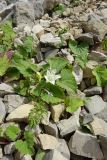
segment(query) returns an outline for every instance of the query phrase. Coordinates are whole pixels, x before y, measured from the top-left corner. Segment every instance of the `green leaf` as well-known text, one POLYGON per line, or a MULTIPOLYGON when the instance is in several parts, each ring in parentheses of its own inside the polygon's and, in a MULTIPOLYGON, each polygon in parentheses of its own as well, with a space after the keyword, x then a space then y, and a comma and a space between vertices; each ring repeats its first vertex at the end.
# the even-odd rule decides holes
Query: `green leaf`
POLYGON ((17 140, 15 144, 16 149, 22 154, 25 155, 27 154, 32 155, 34 154, 32 150, 32 147, 31 149, 26 141, 18 140, 17 140))
POLYGON ((65 11, 65 5, 64 4, 60 4, 58 5, 54 8, 54 12, 55 11, 62 13, 65 11))
POLYGON ((44 160, 45 154, 46 154, 45 151, 44 151, 40 149, 37 153, 35 159, 36 160, 44 160))
POLYGON ((25 131, 24 133, 24 137, 26 141, 30 147, 33 147, 34 143, 34 134, 30 131, 25 131))
POLYGON ((85 67, 88 59, 87 60, 88 56, 88 50, 89 46, 85 43, 81 43, 78 45, 79 44, 75 41, 70 41, 69 43, 69 47, 71 50, 73 54, 74 52, 76 62, 83 68, 85 67))
POLYGON ((63 102, 63 99, 59 98, 47 93, 42 93, 41 96, 42 100, 47 103, 50 104, 48 103, 55 104, 63 102))
POLYGON ((17 137, 20 133, 21 132, 20 128, 14 125, 9 125, 11 126, 7 127, 5 133, 8 138, 13 141, 15 141, 17 137))
POLYGON ((9 60, 7 56, 6 55, 2 55, 4 56, 0 57, 0 76, 3 76, 6 72, 9 66, 9 60))
POLYGON ((66 111, 70 113, 71 113, 75 112, 78 108, 84 105, 84 103, 83 99, 82 99, 78 97, 69 97, 71 98, 67 98, 65 101, 66 107, 67 105, 66 111))
POLYGON ((59 57, 51 57, 53 58, 49 58, 48 61, 49 64, 51 69, 54 69, 58 72, 62 70, 64 68, 65 68, 66 65, 69 64, 67 60, 63 58, 59 57))
POLYGON ((94 68, 92 72, 95 77, 96 77, 98 87, 99 86, 105 86, 107 83, 107 70, 106 66, 104 66, 98 65, 98 66, 94 68))
POLYGON ((35 107, 32 109, 29 115, 29 124, 31 128, 32 128, 39 124, 44 115, 47 113, 47 109, 45 105, 42 103, 36 103, 35 107))
POLYGON ((56 82, 58 86, 59 86, 64 89, 70 92, 76 92, 77 90, 77 84, 75 79, 73 75, 71 70, 69 69, 63 69, 61 72, 61 79, 56 82))

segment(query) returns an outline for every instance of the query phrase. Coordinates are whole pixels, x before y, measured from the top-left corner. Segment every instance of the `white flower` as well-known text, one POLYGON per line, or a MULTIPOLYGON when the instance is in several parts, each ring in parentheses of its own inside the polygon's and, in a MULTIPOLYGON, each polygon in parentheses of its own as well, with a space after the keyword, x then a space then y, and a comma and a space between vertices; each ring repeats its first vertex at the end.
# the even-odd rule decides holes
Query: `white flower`
POLYGON ((50 70, 52 69, 48 70, 47 71, 47 72, 45 76, 46 82, 49 82, 54 85, 56 80, 62 77, 58 74, 56 74, 56 70, 50 70))

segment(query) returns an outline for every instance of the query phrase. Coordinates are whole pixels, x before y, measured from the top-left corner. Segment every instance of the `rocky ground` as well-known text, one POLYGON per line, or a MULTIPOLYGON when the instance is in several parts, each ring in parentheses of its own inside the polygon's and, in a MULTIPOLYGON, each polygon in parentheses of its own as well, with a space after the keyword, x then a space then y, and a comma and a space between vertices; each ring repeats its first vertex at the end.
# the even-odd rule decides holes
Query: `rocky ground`
MULTIPOLYGON (((10 78, 7 71, 4 75, 0 73, 0 121, 1 125, 0 130, 0 160, 91 160, 107 160, 107 71, 106 67, 107 63, 107 41, 104 45, 102 43, 106 37, 107 33, 107 2, 98 0, 75 1, 65 0, 0 0, 0 23, 3 24, 11 19, 14 32, 16 33, 14 40, 14 46, 11 50, 11 53, 16 51, 18 44, 23 45, 23 37, 32 36, 34 41, 33 47, 35 55, 30 58, 32 64, 36 64, 41 67, 45 67, 45 71, 37 71, 37 75, 40 82, 46 69, 47 59, 57 57, 63 57, 69 62, 69 66, 64 65, 65 71, 71 69, 77 85, 77 89, 76 96, 86 101, 78 106, 77 101, 74 105, 71 99, 70 110, 67 110, 63 100, 58 102, 59 98, 54 104, 49 97, 45 100, 48 110, 46 115, 44 115, 38 124, 30 130, 34 136, 32 140, 31 136, 25 135, 24 131, 29 130, 28 120, 29 118, 29 113, 34 114, 30 111, 34 108, 35 101, 35 97, 31 98, 34 100, 29 100, 29 96, 15 91, 13 87, 17 86, 18 82, 24 79, 23 72, 25 73, 25 71, 17 67, 21 73, 21 75, 19 79, 10 78), (83 57, 80 56, 81 60, 76 59, 75 48, 74 48, 68 44, 72 41, 78 42, 78 44, 82 44, 82 42, 88 43, 88 48, 87 59, 84 58, 84 52, 82 53, 83 57), (33 140, 33 154, 31 154, 32 146, 26 148, 25 144, 29 138, 32 144, 33 140), (16 140, 23 140, 20 144, 18 149, 15 143, 16 140), (17 128, 9 130, 9 126, 14 126, 17 128), (76 110, 72 111, 72 108, 77 106, 76 110), (99 65, 100 69, 96 72, 96 66, 98 70, 99 65)), ((53 86, 60 77, 59 71, 57 75, 48 70, 51 77, 45 76, 46 82, 50 82, 53 86)), ((65 95, 73 97, 74 93, 70 93, 70 84, 66 88, 65 84, 63 87, 65 95)), ((38 117, 41 112, 35 111, 35 115, 38 117)), ((34 88, 30 79, 30 89, 34 88)), ((2 29, 0 29, 0 39, 2 36, 2 29)), ((50 96, 51 91, 45 90, 50 96)), ((0 61, 0 68, 2 68, 2 64, 0 61)), ((5 52, 9 53, 10 48, 5 52)), ((80 46, 80 50, 83 50, 82 46, 80 46)), ((28 65, 26 62, 24 68, 28 65)), ((22 85, 21 89, 25 89, 22 85)), ((25 46, 28 47, 29 43, 25 46)), ((40 96, 36 99, 39 100, 40 96)), ((61 83, 59 86, 62 87, 61 83)), ((72 83, 72 79, 70 83, 72 83)), ((41 88, 40 92, 42 92, 41 88)), ((0 46, 1 48, 1 41, 0 46)))

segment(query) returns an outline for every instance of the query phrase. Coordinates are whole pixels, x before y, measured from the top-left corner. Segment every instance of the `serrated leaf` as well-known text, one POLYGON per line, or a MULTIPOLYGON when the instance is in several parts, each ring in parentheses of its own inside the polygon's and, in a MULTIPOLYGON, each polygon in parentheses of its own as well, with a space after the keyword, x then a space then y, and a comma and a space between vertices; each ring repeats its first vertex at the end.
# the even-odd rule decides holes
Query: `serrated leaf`
POLYGON ((88 50, 89 46, 85 43, 81 43, 78 45, 79 44, 75 41, 70 41, 69 43, 69 47, 71 50, 73 54, 74 52, 76 62, 83 68, 85 67, 88 59, 88 50))
POLYGON ((32 147, 31 149, 26 141, 18 140, 17 140, 15 144, 16 149, 22 154, 24 155, 29 154, 29 155, 33 155, 33 152, 32 147))
POLYGON ((73 75, 71 70, 69 69, 63 69, 61 72, 61 79, 56 82, 57 85, 66 90, 72 92, 76 92, 77 88, 77 84, 75 79, 73 75))
POLYGON ((100 65, 96 67, 95 67, 92 72, 95 77, 96 77, 98 87, 99 86, 105 86, 107 83, 107 70, 106 66, 102 66, 100 65))
POLYGON ((58 72, 62 70, 68 63, 69 62, 65 59, 60 57, 51 57, 53 58, 49 58, 48 61, 49 64, 51 69, 53 70, 57 70, 55 71, 58 72))
POLYGON ((71 98, 67 98, 65 101, 66 107, 67 105, 66 111, 70 113, 71 113, 75 112, 78 108, 84 105, 84 103, 83 99, 82 99, 78 97, 69 97, 71 98))
POLYGON ((14 125, 10 125, 10 126, 6 128, 5 133, 8 138, 13 141, 15 141, 17 137, 20 133, 21 132, 20 128, 14 125))
POLYGON ((9 60, 7 56, 8 55, 2 55, 4 56, 0 57, 0 76, 3 76, 7 70, 9 66, 9 60))

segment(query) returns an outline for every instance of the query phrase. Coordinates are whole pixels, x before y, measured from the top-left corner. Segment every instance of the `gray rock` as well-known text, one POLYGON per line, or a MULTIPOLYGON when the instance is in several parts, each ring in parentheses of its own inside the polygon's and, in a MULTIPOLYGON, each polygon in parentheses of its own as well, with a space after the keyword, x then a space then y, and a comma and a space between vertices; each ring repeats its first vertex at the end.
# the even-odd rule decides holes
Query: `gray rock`
POLYGON ((80 84, 83 78, 83 70, 77 65, 75 65, 73 69, 73 74, 78 85, 79 84, 80 84))
POLYGON ((47 33, 43 35, 40 37, 40 42, 45 45, 52 46, 56 48, 59 48, 61 44, 61 40, 60 37, 56 36, 52 36, 54 35, 50 33, 47 33))
POLYGON ((46 150, 51 149, 49 150, 53 149, 56 149, 60 144, 57 138, 54 137, 50 135, 46 134, 42 134, 38 135, 38 137, 40 141, 41 146, 43 150, 46 150))
POLYGON ((6 115, 6 111, 4 103, 3 104, 1 97, 0 99, 0 123, 2 123, 6 115))
POLYGON ((96 114, 97 117, 102 119, 107 122, 107 107, 105 107, 102 111, 96 114))
POLYGON ((44 54, 45 58, 46 59, 52 57, 53 57, 59 54, 59 52, 58 54, 59 49, 53 49, 48 51, 44 54))
POLYGON ((51 121, 48 125, 44 125, 44 127, 46 134, 52 135, 53 136, 58 137, 58 129, 55 123, 51 123, 51 121))
POLYGON ((62 155, 59 151, 55 150, 52 150, 48 152, 45 157, 44 160, 58 160, 56 159, 63 160, 70 160, 68 159, 62 155))
POLYGON ((7 8, 7 4, 5 0, 0 0, 0 11, 5 9, 6 6, 7 8))
POLYGON ((9 155, 7 156, 3 156, 2 159, 0 159, 1 160, 14 160, 13 157, 14 156, 9 155))
POLYGON ((85 114, 83 117, 83 123, 84 125, 89 123, 93 121, 94 119, 93 120, 93 115, 89 113, 90 114, 85 114))
POLYGON ((15 144, 16 143, 12 142, 9 144, 4 146, 4 153, 7 155, 11 155, 15 150, 15 144))
POLYGON ((2 147, 1 149, 0 147, 0 159, 4 158, 3 157, 2 147))
POLYGON ((101 61, 103 61, 107 59, 107 55, 103 53, 98 51, 92 50, 88 57, 90 60, 101 61))
POLYGON ((101 135, 106 136, 107 136, 107 123, 103 120, 99 118, 95 117, 94 118, 94 119, 90 124, 94 134, 94 135, 98 136, 99 135, 103 136, 101 135))
POLYGON ((92 34, 90 33, 83 33, 85 34, 78 35, 76 38, 78 41, 85 42, 90 45, 94 45, 94 39, 92 38, 94 38, 92 34))
POLYGON ((33 160, 31 156, 29 155, 24 155, 22 159, 21 157, 21 160, 33 160))
POLYGON ((107 137, 105 136, 99 136, 99 138, 102 150, 104 157, 105 160, 107 160, 107 137))
POLYGON ((32 26, 34 24, 35 16, 33 4, 32 5, 31 1, 27 0, 19 0, 16 4, 14 18, 14 22, 17 26, 21 25, 23 27, 26 25, 32 26))
POLYGON ((84 93, 88 96, 98 95, 102 94, 102 87, 96 86, 94 87, 92 87, 84 90, 84 93))
POLYGON ((3 95, 14 93, 13 87, 7 84, 3 83, 1 83, 0 86, 0 96, 5 96, 3 95))
POLYGON ((87 109, 88 109, 91 114, 96 114, 100 112, 106 107, 107 107, 107 103, 103 101, 103 100, 100 96, 96 95, 95 96, 89 97, 89 98, 86 103, 85 105, 87 109))
POLYGON ((76 131, 74 135, 71 138, 69 142, 69 146, 70 150, 73 154, 89 158, 93 158, 101 160, 105 159, 104 158, 102 152, 98 143, 96 137, 92 136, 93 135, 83 133, 79 131, 76 131))
POLYGON ((41 121, 42 124, 46 125, 50 124, 49 123, 51 112, 49 110, 48 113, 45 115, 43 117, 41 121))
POLYGON ((79 118, 75 115, 73 117, 72 115, 69 119, 65 119, 60 121, 59 122, 57 125, 60 131, 60 134, 62 137, 68 135, 68 134, 73 132, 77 130, 80 126, 79 122, 79 118))
POLYGON ((107 84, 104 88, 103 93, 103 97, 104 101, 106 101, 107 103, 107 84))
POLYGON ((86 31, 84 32, 89 32, 93 33, 93 34, 97 39, 97 40, 101 41, 103 39, 107 32, 107 25, 106 25, 102 22, 98 16, 93 13, 89 15, 89 19, 88 22, 84 22, 82 25, 84 30, 86 31))
POLYGON ((5 95, 4 98, 4 102, 6 107, 7 113, 10 113, 11 112, 18 107, 23 104, 24 104, 25 100, 26 101, 25 97, 22 97, 18 95, 12 95, 14 94, 10 95, 5 95))

